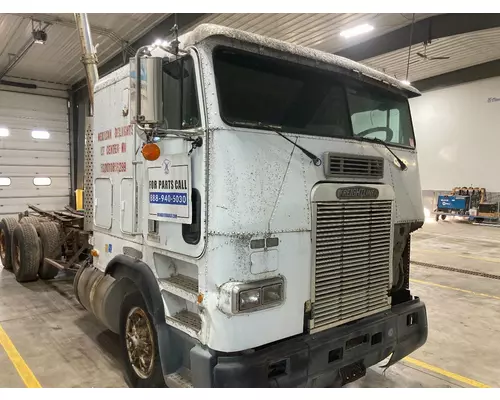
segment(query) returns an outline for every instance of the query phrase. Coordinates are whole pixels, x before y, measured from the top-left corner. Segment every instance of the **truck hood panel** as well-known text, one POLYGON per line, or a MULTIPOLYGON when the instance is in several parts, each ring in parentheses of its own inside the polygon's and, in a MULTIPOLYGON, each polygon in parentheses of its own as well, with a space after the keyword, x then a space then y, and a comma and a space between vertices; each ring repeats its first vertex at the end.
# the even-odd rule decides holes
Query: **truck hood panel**
POLYGON ((389 184, 395 188, 395 222, 423 221, 424 218, 416 151, 394 148, 393 151, 409 165, 407 171, 401 171, 394 162, 394 158, 384 146, 370 143, 319 137, 288 135, 293 141, 298 136, 298 143, 322 159, 324 153, 329 151, 349 155, 361 155, 381 157, 384 159, 384 175, 383 179, 327 178, 324 173, 324 166, 314 166, 309 158, 299 149, 276 134, 244 129, 218 130, 211 135, 209 142, 209 232, 220 234, 258 235, 268 233, 309 231, 311 227, 311 190, 319 182, 337 182, 389 184))

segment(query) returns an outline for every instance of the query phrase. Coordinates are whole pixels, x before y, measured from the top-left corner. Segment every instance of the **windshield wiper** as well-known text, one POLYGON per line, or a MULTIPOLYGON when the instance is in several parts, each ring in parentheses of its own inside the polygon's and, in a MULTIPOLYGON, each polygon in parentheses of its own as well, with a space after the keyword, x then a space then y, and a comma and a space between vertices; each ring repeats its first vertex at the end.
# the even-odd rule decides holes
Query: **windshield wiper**
POLYGON ((375 143, 378 143, 384 145, 389 152, 394 156, 399 164, 399 166, 402 171, 407 170, 408 167, 407 167, 406 163, 397 156, 388 145, 386 142, 378 138, 353 137, 357 140, 375 143))
POLYGON ((274 131, 276 133, 300 149, 304 154, 310 158, 315 166, 321 166, 322 162, 320 158, 303 147, 294 142, 283 134, 278 130, 277 129, 270 126, 262 125, 264 127, 274 131))
POLYGON ((322 163, 321 159, 311 152, 294 142, 290 139, 280 132, 280 130, 283 130, 283 127, 279 125, 269 125, 258 122, 254 123, 242 121, 231 121, 236 124, 243 125, 251 127, 259 127, 267 129, 276 133, 283 138, 291 143, 302 151, 306 156, 310 158, 315 166, 320 166, 322 163))

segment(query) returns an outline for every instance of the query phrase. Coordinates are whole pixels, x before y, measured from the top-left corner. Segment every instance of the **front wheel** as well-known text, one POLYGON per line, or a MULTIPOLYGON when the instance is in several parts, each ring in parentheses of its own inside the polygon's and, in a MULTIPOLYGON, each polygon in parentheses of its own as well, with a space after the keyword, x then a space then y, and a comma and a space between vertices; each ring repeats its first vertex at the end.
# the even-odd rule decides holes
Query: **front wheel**
POLYGON ((127 295, 122 302, 120 314, 120 336, 121 346, 125 369, 126 379, 129 386, 139 388, 149 388, 166 387, 163 376, 159 354, 157 340, 157 336, 153 321, 151 316, 148 312, 145 302, 140 292, 136 291, 127 295))

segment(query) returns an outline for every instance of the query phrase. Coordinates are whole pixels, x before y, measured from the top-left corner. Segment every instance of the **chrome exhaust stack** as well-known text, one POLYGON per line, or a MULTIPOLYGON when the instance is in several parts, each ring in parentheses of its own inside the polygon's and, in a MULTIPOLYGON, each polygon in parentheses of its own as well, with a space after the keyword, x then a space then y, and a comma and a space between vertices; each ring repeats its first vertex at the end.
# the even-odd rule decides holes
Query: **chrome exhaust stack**
POLYGON ((85 130, 84 175, 84 229, 89 232, 93 230, 93 126, 94 104, 94 88, 98 81, 99 77, 97 65, 98 60, 96 53, 96 49, 93 44, 88 18, 86 13, 74 13, 75 20, 82 49, 82 55, 81 60, 85 69, 87 84, 89 95, 89 112, 85 119, 85 130))
POLYGON ((93 115, 94 99, 94 88, 99 78, 97 66, 98 59, 97 58, 96 49, 93 44, 88 18, 86 13, 74 13, 75 20, 79 36, 82 52, 81 62, 84 64, 91 108, 90 115, 93 115))

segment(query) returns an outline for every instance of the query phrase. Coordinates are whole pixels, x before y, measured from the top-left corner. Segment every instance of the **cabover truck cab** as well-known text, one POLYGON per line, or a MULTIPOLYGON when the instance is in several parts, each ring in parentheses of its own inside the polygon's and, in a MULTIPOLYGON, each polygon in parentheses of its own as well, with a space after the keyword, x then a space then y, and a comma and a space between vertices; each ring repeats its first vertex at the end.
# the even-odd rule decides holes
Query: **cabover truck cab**
POLYGON ((88 142, 92 203, 92 265, 81 270, 75 280, 76 293, 82 304, 120 337, 127 379, 132 386, 232 387, 277 386, 341 386, 363 376, 367 368, 389 357, 389 366, 423 345, 427 336, 426 306, 409 292, 410 234, 422 226, 424 220, 417 155, 408 98, 419 95, 417 90, 372 69, 337 56, 219 26, 202 25, 171 43, 161 43, 140 49, 130 64, 108 75, 96 85, 93 139, 88 142))

